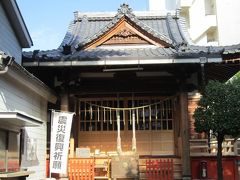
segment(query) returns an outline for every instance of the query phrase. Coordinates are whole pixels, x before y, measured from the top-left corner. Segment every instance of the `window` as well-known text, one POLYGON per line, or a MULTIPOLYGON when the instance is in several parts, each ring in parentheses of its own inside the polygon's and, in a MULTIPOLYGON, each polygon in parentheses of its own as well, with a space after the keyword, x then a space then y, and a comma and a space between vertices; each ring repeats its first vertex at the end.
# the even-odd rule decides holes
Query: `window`
POLYGON ((19 171, 19 167, 20 151, 20 134, 18 133, 12 132, 10 131, 0 130, 0 172, 12 172, 19 171))
POLYGON ((159 98, 135 98, 133 101, 132 98, 125 98, 127 99, 117 101, 116 99, 110 100, 105 100, 105 99, 93 101, 89 100, 79 100, 79 113, 80 127, 80 131, 117 131, 117 117, 120 116, 120 130, 132 130, 132 121, 135 116, 135 124, 136 130, 173 130, 173 114, 172 99, 164 100, 164 101, 159 98))
POLYGON ((215 5, 216 4, 215 0, 205 0, 205 15, 215 15, 216 14, 216 10, 215 5))
MULTIPOLYGON (((134 103, 134 107, 143 107, 145 108, 140 108, 135 111, 137 121, 136 124, 136 130, 171 130, 173 129, 172 122, 173 124, 172 105, 172 100, 168 100, 162 101, 160 99, 156 99, 152 100, 150 99, 146 99, 148 100, 135 100, 134 103)), ((132 130, 132 128, 131 121, 128 121, 128 130, 132 130)), ((130 107, 131 105, 131 101, 129 101, 130 107)), ((130 116, 129 119, 131 119, 130 116)))
MULTIPOLYGON (((105 107, 109 107, 113 108, 122 107, 123 105, 123 101, 111 100, 104 100, 102 101, 80 101, 80 131, 110 131, 117 130, 117 114, 119 113, 120 117, 124 116, 122 111, 118 111, 114 109, 106 108, 102 108, 105 107)), ((124 128, 124 122, 122 118, 120 121, 120 129, 123 130, 124 128)))

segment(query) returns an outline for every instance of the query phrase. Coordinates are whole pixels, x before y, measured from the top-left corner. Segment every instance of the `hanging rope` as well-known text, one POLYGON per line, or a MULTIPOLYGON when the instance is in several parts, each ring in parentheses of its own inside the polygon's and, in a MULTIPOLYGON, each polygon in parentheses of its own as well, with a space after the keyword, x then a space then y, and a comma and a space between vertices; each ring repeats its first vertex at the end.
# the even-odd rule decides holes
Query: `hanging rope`
POLYGON ((121 110, 123 113, 123 122, 125 126, 126 120, 126 114, 124 113, 127 113, 129 120, 130 125, 132 125, 133 116, 133 112, 135 117, 135 121, 137 121, 137 126, 139 123, 140 117, 145 125, 146 119, 145 115, 147 114, 149 122, 151 123, 152 119, 152 114, 154 117, 154 110, 153 110, 155 107, 155 120, 157 120, 160 113, 160 117, 170 114, 171 108, 171 102, 169 102, 175 98, 175 96, 170 97, 166 98, 160 100, 160 101, 145 105, 135 107, 134 104, 132 107, 126 108, 117 107, 111 107, 107 106, 110 105, 107 103, 105 107, 102 102, 101 105, 96 104, 86 101, 84 101, 84 115, 86 120, 87 118, 87 113, 89 113, 90 125, 92 124, 93 116, 93 112, 97 117, 94 118, 99 122, 100 120, 100 114, 102 117, 105 124, 106 120, 108 120, 111 124, 113 123, 113 119, 115 116, 112 116, 112 111, 114 112, 115 110, 117 118, 117 115, 121 116, 120 115, 121 110), (147 107, 147 111, 145 113, 145 111, 147 107), (138 114, 141 113, 140 115, 138 114))
POLYGON ((85 102, 86 103, 92 106, 98 107, 101 108, 106 109, 110 110, 108 109, 115 110, 126 110, 130 111, 131 110, 135 110, 139 109, 148 108, 152 106, 159 105, 163 104, 165 101, 172 99, 174 99, 175 96, 170 96, 172 97, 165 98, 161 100, 161 101, 146 105, 134 107, 123 108, 119 107, 112 107, 99 105, 91 103, 85 102))

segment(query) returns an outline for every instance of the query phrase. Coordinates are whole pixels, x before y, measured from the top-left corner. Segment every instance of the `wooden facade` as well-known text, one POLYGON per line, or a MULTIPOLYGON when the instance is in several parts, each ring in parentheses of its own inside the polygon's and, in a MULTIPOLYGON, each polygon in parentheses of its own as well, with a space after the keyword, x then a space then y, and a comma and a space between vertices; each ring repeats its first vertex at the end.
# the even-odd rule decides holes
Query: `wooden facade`
MULTIPOLYGON (((93 15, 77 13, 62 43, 60 48, 55 50, 27 52, 23 55, 24 60, 23 65, 59 93, 59 103, 54 107, 66 111, 76 112, 72 128, 72 136, 74 140, 70 148, 72 152, 77 148, 90 148, 90 158, 102 158, 114 160, 120 154, 126 155, 122 161, 128 163, 128 157, 134 153, 138 155, 139 174, 143 174, 143 177, 154 175, 149 171, 155 164, 167 162, 167 167, 172 174, 169 178, 175 178, 191 179, 191 158, 194 148, 192 144, 201 137, 194 132, 192 114, 199 98, 199 94, 207 80, 227 80, 239 70, 239 66, 224 63, 223 51, 228 52, 221 47, 202 47, 191 45, 183 30, 183 26, 178 16, 167 15, 163 16, 143 13, 145 15, 135 15, 127 5, 123 4, 115 16, 107 15, 93 15)), ((160 171, 162 165, 156 165, 156 173, 160 171)), ((157 178, 161 178, 158 173, 157 178)), ((235 47, 227 47, 230 49, 235 47)))

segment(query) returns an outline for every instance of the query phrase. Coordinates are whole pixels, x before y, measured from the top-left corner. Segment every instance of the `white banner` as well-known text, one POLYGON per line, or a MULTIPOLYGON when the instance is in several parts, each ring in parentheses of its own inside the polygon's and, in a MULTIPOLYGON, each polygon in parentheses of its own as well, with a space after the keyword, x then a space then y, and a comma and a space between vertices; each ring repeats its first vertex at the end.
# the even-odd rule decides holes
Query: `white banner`
POLYGON ((51 137, 50 158, 50 173, 57 173, 66 174, 67 172, 68 155, 69 145, 70 134, 72 122, 72 120, 74 113, 58 112, 53 111, 52 114, 52 118, 51 137))

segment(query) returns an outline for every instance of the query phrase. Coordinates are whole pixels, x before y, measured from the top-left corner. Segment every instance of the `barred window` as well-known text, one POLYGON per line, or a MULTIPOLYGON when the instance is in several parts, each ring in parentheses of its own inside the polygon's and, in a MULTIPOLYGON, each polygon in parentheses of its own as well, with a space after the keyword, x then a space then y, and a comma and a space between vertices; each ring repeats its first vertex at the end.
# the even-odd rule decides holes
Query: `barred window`
POLYGON ((140 98, 136 98, 133 100, 130 98, 120 100, 114 99, 110 100, 102 99, 94 101, 90 100, 79 100, 79 111, 80 131, 117 131, 117 117, 121 118, 120 119, 120 130, 132 130, 132 122, 135 118, 135 126, 136 130, 173 130, 173 110, 172 99, 163 100, 160 98, 152 98, 146 99, 140 98))

